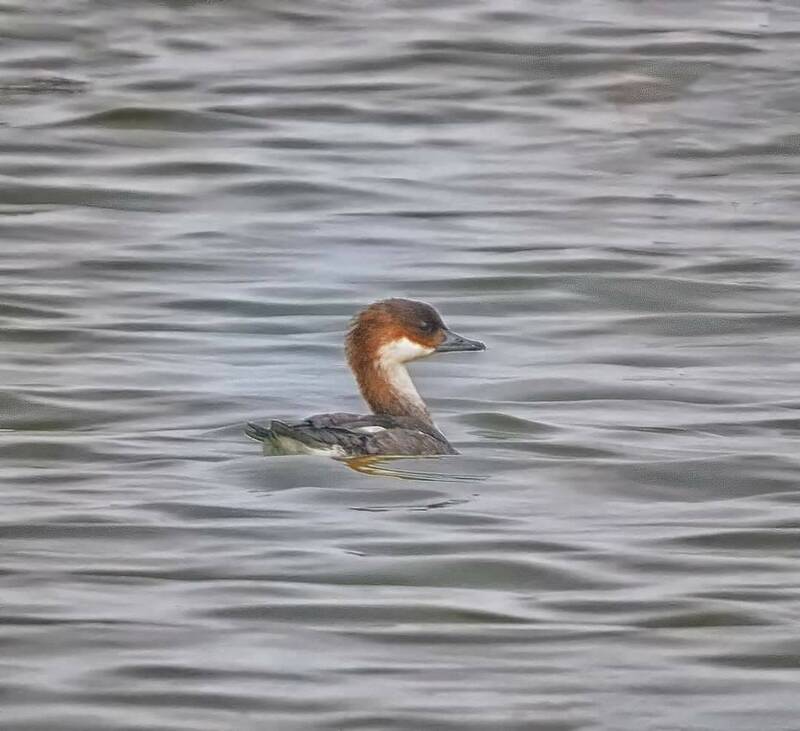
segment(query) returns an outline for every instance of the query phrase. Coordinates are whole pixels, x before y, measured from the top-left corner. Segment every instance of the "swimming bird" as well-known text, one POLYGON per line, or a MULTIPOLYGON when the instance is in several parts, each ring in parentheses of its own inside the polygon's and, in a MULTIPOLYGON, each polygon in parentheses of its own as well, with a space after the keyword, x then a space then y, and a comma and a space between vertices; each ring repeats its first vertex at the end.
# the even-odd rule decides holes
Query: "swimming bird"
POLYGON ((437 311, 429 304, 408 299, 392 298, 372 303, 353 317, 345 341, 346 357, 364 399, 372 410, 372 414, 332 413, 315 415, 301 421, 291 422, 272 420, 267 428, 250 422, 245 434, 263 443, 266 455, 308 454, 344 457, 375 455, 432 455, 458 453, 435 425, 425 403, 414 386, 406 368, 407 363, 436 353, 485 350, 484 343, 460 336, 448 328, 437 311))

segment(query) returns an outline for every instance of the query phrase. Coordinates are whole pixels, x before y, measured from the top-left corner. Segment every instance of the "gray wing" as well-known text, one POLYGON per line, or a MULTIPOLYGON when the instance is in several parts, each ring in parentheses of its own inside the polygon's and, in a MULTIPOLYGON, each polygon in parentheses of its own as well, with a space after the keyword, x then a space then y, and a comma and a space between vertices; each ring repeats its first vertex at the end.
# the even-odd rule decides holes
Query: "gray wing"
POLYGON ((271 435, 289 437, 313 448, 338 447, 347 455, 395 455, 454 454, 458 453, 431 423, 411 417, 398 417, 375 414, 364 415, 345 413, 315 415, 301 421, 291 422, 272 421, 268 429, 252 424, 248 426, 248 434, 255 439, 269 439, 271 435))
POLYGON ((314 437, 330 444, 338 444, 349 454, 386 455, 458 454, 444 436, 429 422, 413 417, 394 416, 379 414, 361 414, 336 413, 315 415, 292 426, 294 430, 310 427, 314 437))
POLYGON ((458 453, 443 436, 439 439, 431 434, 414 429, 392 428, 385 431, 369 434, 365 440, 365 453, 379 455, 430 455, 453 454, 458 453))
POLYGON ((302 421, 292 422, 292 426, 304 425, 316 428, 341 428, 355 430, 367 430, 375 428, 392 429, 405 429, 422 432, 438 439, 444 439, 444 437, 431 423, 415 417, 378 414, 366 414, 333 413, 314 415, 302 421))

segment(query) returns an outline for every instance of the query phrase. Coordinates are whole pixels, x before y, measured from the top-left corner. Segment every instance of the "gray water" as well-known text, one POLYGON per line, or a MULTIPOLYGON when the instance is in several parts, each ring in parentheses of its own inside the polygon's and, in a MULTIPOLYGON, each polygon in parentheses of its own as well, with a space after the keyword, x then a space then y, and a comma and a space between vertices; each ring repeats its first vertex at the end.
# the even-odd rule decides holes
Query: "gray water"
POLYGON ((0 724, 4 731, 197 731, 285 729, 797 730, 800 726, 800 405, 798 253, 800 8, 789 0, 468 2, 184 1, 120 3, 4 1, 0 6, 0 724), (318 458, 267 458, 242 434, 245 421, 364 408, 343 362, 341 340, 349 317, 360 305, 393 294, 435 303, 453 329, 488 343, 486 353, 451 355, 414 364, 413 377, 461 457, 394 461, 360 467, 318 458))

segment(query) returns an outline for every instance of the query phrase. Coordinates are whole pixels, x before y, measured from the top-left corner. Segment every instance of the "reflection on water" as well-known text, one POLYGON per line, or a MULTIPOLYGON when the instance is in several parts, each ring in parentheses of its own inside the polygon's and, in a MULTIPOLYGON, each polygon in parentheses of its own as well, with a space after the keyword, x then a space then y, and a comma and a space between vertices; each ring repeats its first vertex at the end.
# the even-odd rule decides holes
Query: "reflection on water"
MULTIPOLYGON (((487 476, 456 474, 451 474, 447 472, 431 472, 422 470, 404 469, 402 465, 410 460, 403 457, 385 457, 366 456, 342 460, 352 469, 366 475, 386 476, 396 478, 420 481, 467 482, 479 482, 487 479, 487 476)), ((433 458, 425 458, 425 462, 438 462, 433 458)), ((444 462, 449 462, 452 460, 440 460, 444 462)))
POLYGON ((428 729, 795 729, 797 722, 799 435, 797 228, 799 14, 790 1, 511 3, 175 2, 40 4, 0 3, 0 473, 1 489, 0 727, 11 730, 428 729), (436 460, 264 459, 242 432, 246 420, 363 409, 343 360, 341 341, 349 316, 362 304, 392 294, 432 301, 456 331, 475 333, 492 346, 480 359, 453 357, 413 365, 413 375, 438 424, 462 456, 436 460))

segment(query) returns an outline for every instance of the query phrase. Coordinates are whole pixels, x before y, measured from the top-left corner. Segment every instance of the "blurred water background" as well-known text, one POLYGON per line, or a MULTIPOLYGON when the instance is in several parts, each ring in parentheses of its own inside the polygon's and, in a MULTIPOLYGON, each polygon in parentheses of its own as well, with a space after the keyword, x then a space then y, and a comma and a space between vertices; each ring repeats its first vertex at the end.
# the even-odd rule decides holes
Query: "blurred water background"
POLYGON ((1 729, 12 731, 196 731, 288 729, 796 730, 800 725, 800 458, 798 231, 800 128, 800 7, 790 0, 360 1, 165 0, 132 2, 0 2, 0 679, 1 729), (363 408, 342 358, 342 330, 359 305, 392 294, 432 301, 458 332, 487 341, 489 351, 416 363, 412 375, 462 457, 386 463, 369 475, 333 461, 310 458, 265 459, 241 431, 246 420, 363 408))

